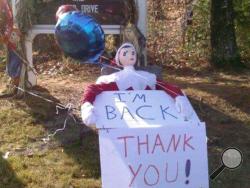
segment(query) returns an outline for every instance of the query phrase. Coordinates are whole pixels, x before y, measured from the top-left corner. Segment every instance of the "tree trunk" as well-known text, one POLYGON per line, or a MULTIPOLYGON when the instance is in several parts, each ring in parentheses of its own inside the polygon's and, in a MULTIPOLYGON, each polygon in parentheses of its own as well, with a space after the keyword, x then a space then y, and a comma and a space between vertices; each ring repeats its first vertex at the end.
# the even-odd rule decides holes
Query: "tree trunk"
POLYGON ((236 41, 234 24, 234 20, 233 1, 231 0, 211 0, 211 19, 210 23, 211 29, 211 42, 212 52, 211 56, 212 64, 216 66, 217 67, 223 68, 232 67, 242 67, 243 65, 240 60, 240 56, 237 45, 236 41))

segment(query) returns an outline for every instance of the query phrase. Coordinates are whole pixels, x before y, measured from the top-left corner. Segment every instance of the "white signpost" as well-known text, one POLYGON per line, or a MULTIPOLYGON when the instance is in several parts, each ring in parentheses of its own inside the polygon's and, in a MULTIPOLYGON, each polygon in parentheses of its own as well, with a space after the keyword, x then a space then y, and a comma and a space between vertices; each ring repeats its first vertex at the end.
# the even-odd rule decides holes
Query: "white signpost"
MULTIPOLYGON (((34 67, 33 62, 33 41, 36 36, 40 34, 54 34, 55 32, 55 25, 46 25, 42 24, 44 25, 33 25, 31 29, 30 29, 25 37, 26 58, 29 63, 29 66, 34 67)), ((147 34, 147 4, 146 0, 134 0, 136 5, 138 8, 138 24, 137 22, 138 27, 145 37, 147 34)), ((120 25, 102 25, 105 34, 119 35, 121 30, 121 29, 120 25)), ((33 86, 37 85, 37 77, 32 71, 28 71, 28 79, 31 85, 33 86)), ((16 4, 18 4, 19 0, 11 0, 12 8, 14 16, 16 16, 16 4)), ((86 8, 87 7, 81 6, 82 10, 84 13, 88 13, 87 9, 90 9, 90 7, 86 8)), ((97 7, 91 7, 92 11, 96 11, 97 7)), ((84 0, 76 0, 76 2, 84 2, 84 0)))
POLYGON ((184 121, 176 111, 174 105, 174 100, 162 91, 128 91, 124 92, 118 91, 116 92, 105 92, 98 96, 95 102, 95 107, 97 110, 98 121, 96 126, 100 129, 99 134, 102 182, 102 188, 127 188, 131 187, 136 188, 152 187, 159 188, 208 188, 208 170, 207 153, 205 124, 200 122, 195 112, 191 121, 184 121))

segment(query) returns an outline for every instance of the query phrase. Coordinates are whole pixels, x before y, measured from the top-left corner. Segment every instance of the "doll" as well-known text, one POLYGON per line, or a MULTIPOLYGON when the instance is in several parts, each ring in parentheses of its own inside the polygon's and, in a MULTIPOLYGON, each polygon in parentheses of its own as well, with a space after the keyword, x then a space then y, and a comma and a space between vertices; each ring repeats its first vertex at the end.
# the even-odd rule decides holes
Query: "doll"
POLYGON ((139 71, 135 70, 134 66, 137 61, 137 54, 134 46, 130 43, 124 43, 117 51, 115 58, 115 62, 119 67, 123 67, 123 70, 114 73, 109 75, 100 76, 97 80, 95 84, 92 84, 86 87, 84 93, 82 100, 81 111, 82 120, 86 125, 90 125, 95 124, 96 121, 95 108, 93 104, 97 95, 104 91, 114 91, 121 90, 119 91, 138 90, 162 90, 175 99, 175 105, 177 110, 186 121, 192 116, 192 108, 187 99, 182 92, 178 87, 156 79, 156 75, 145 71, 139 71))

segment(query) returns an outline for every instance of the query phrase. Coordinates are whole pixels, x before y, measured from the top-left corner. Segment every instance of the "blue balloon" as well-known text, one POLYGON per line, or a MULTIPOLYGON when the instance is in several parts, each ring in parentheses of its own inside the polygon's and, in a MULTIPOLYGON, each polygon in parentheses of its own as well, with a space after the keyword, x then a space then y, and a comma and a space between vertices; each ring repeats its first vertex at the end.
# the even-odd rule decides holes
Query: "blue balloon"
POLYGON ((78 11, 73 11, 62 14, 58 20, 55 30, 55 36, 58 43, 60 47, 66 55, 78 60, 81 60, 81 63, 84 63, 85 61, 89 61, 89 63, 97 63, 100 56, 103 53, 105 45, 104 33, 101 27, 93 18, 78 11))

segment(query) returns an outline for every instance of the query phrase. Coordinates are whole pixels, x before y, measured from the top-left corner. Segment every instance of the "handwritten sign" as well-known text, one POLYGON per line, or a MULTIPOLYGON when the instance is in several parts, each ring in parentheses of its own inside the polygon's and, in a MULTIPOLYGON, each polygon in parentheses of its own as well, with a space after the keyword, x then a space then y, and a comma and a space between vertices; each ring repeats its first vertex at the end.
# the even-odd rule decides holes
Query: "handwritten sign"
POLYGON ((102 182, 102 188, 127 188, 131 187, 136 188, 144 188, 148 187, 163 188, 171 187, 172 188, 208 188, 208 168, 205 126, 203 123, 199 126, 192 125, 188 126, 179 124, 173 124, 167 127, 151 128, 117 129, 113 129, 108 132, 104 130, 99 131, 100 152, 101 158, 102 182))
POLYGON ((174 99, 168 95, 163 91, 144 91, 128 91, 106 92, 101 93, 103 94, 98 95, 94 103, 96 115, 98 117, 97 124, 96 123, 97 128, 122 128, 157 127, 166 126, 172 123, 176 123, 183 124, 193 122, 201 122, 193 109, 193 117, 187 123, 184 120, 176 110, 175 105, 174 99))
POLYGON ((176 110, 174 99, 162 91, 118 91, 116 92, 105 92, 98 96, 94 104, 97 118, 97 128, 100 128, 99 132, 102 184, 103 188, 142 188, 147 187, 164 188, 168 187, 175 188, 208 188, 208 177, 207 154, 206 137, 205 124, 201 123, 194 110, 191 121, 185 121, 176 110))

